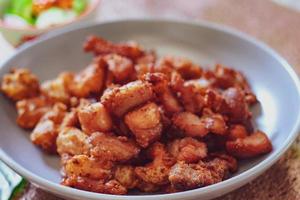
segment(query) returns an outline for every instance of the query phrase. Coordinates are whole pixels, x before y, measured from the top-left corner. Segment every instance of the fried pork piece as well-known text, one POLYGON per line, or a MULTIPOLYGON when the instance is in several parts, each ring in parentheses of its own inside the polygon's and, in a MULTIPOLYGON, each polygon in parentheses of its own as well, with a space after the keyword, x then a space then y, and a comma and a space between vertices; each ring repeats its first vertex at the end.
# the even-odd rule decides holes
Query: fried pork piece
POLYGON ((38 96, 39 94, 39 82, 36 76, 33 74, 27 69, 24 69, 20 68, 22 69, 13 69, 7 74, 3 77, 1 85, 1 91, 8 97, 14 101, 22 100, 23 99, 38 96))
POLYGON ((227 162, 222 159, 216 158, 208 162, 204 162, 200 161, 199 163, 195 164, 188 164, 183 162, 179 162, 174 165, 171 169, 169 175, 169 180, 172 186, 176 189, 181 190, 185 190, 192 189, 209 185, 217 183, 222 181, 226 177, 229 168, 227 162))
POLYGON ((205 104, 204 98, 194 85, 186 83, 185 82, 180 75, 181 74, 175 73, 173 72, 171 76, 171 87, 174 92, 178 95, 186 111, 188 111, 194 113, 200 113, 204 106, 204 102, 205 104))
POLYGON ((225 109, 227 109, 225 100, 224 99, 219 91, 209 88, 208 87, 205 91, 204 102, 205 100, 205 107, 209 108, 215 112, 220 113, 222 111, 224 112, 225 109))
POLYGON ((251 118, 251 114, 249 111, 247 103, 245 99, 245 95, 243 91, 241 89, 235 88, 228 88, 228 89, 224 91, 222 95, 225 101, 226 107, 225 105, 225 109, 219 111, 223 114, 227 115, 229 118, 231 122, 243 122, 250 118, 251 118))
POLYGON ((128 189, 132 189, 136 187, 139 181, 134 171, 134 167, 130 165, 118 165, 115 170, 114 179, 118 181, 121 185, 128 189))
POLYGON ((159 185, 164 185, 168 183, 168 176, 170 169, 173 165, 174 164, 175 160, 167 151, 165 147, 162 143, 157 142, 152 145, 148 151, 149 157, 154 160, 150 163, 144 166, 140 166, 135 168, 135 172, 140 179, 145 182, 150 184, 159 185))
POLYGON ((161 117, 160 113, 159 108, 155 103, 147 103, 147 104, 130 112, 126 114, 124 118, 127 125, 134 135, 136 140, 138 144, 145 148, 146 147, 150 144, 155 141, 160 137, 162 131, 163 125, 162 127, 161 117))
POLYGON ((80 128, 80 124, 78 116, 78 113, 79 111, 82 107, 90 105, 92 103, 97 102, 93 99, 82 99, 84 98, 79 99, 75 97, 72 97, 70 100, 70 105, 71 107, 70 112, 67 113, 64 118, 60 126, 61 131, 64 128, 73 127, 80 128))
POLYGON ((66 186, 73 187, 79 189, 98 193, 102 193, 119 195, 126 194, 128 190, 117 181, 115 180, 111 180, 107 182, 105 182, 102 180, 95 180, 90 178, 77 176, 73 176, 63 179, 62 184, 66 186))
POLYGON ((89 137, 89 140, 92 146, 91 151, 91 155, 92 155, 99 158, 114 161, 119 161, 124 162, 129 160, 135 157, 139 154, 140 150, 135 143, 126 137, 122 136, 114 136, 113 134, 96 132, 89 137))
POLYGON ((232 156, 231 156, 224 152, 216 152, 209 154, 209 157, 212 158, 218 158, 223 160, 227 162, 227 166, 228 166, 230 172, 233 173, 237 172, 238 168, 238 163, 236 159, 232 156))
POLYGON ((70 112, 66 113, 65 117, 64 117, 60 126, 60 128, 61 130, 65 128, 72 127, 80 127, 79 122, 78 115, 76 109, 72 108, 70 112))
POLYGON ((111 54, 116 54, 127 57, 134 60, 142 56, 143 56, 144 52, 143 51, 139 46, 134 43, 128 43, 124 44, 118 43, 120 44, 114 44, 99 37, 93 36, 89 36, 84 45, 84 50, 87 52, 92 52, 96 55, 111 54))
POLYGON ((165 74, 161 73, 147 73, 141 78, 144 80, 150 83, 154 86, 154 91, 159 100, 159 101, 163 106, 167 114, 171 115, 175 113, 179 112, 183 110, 182 106, 179 103, 175 96, 172 92, 168 84, 169 84, 168 78, 165 74))
POLYGON ((239 88, 229 88, 220 93, 215 90, 209 89, 206 91, 205 98, 205 105, 211 109, 215 112, 228 116, 230 122, 233 123, 243 123, 250 119, 251 118, 251 114, 249 110, 248 105, 245 98, 245 93, 239 88))
POLYGON ((65 154, 72 155, 88 155, 91 147, 88 140, 88 135, 85 134, 85 133, 78 129, 73 127, 68 127, 61 129, 56 140, 57 150, 57 152, 61 155, 65 154))
POLYGON ((224 118, 222 115, 215 113, 214 113, 209 109, 205 108, 203 111, 203 115, 202 115, 201 119, 204 123, 207 130, 212 133, 219 135, 225 135, 227 132, 227 126, 224 118))
POLYGON ((153 91, 151 86, 149 83, 140 81, 139 80, 137 81, 131 82, 118 88, 114 88, 108 93, 106 93, 105 98, 101 98, 101 101, 107 109, 115 115, 115 116, 120 117, 122 116, 127 112, 137 106, 141 105, 145 103, 153 98, 153 91))
POLYGON ((147 51, 143 53, 145 54, 136 60, 136 64, 140 64, 153 66, 155 64, 157 56, 155 52, 156 51, 153 51, 149 50, 151 51, 147 51))
POLYGON ((125 83, 131 81, 135 74, 135 70, 133 64, 131 60, 125 57, 120 56, 116 54, 111 54, 104 56, 104 60, 105 60, 108 66, 108 70, 111 72, 113 77, 112 78, 115 84, 116 83, 125 83))
POLYGON ((112 120, 110 116, 110 115, 102 103, 97 102, 89 105, 84 106, 78 110, 78 116, 81 127, 84 132, 88 134, 91 134, 98 131, 101 132, 108 132, 112 130, 112 125, 113 127, 112 120))
POLYGON ((67 109, 65 105, 61 103, 56 103, 50 111, 46 112, 39 121, 30 136, 31 141, 35 144, 39 146, 44 150, 47 152, 52 153, 56 152, 56 139, 58 134, 59 128, 60 125, 65 115, 67 109))
POLYGON ((156 56, 155 52, 151 51, 149 52, 145 52, 145 54, 141 57, 136 60, 136 65, 135 63, 134 68, 136 73, 136 77, 138 78, 142 78, 145 74, 150 72, 154 72, 154 67, 156 60, 156 56))
POLYGON ((41 90, 43 94, 51 100, 55 102, 61 102, 67 104, 68 104, 70 100, 70 92, 68 88, 70 84, 71 86, 72 84, 73 78, 73 74, 68 72, 64 72, 60 74, 59 75, 56 79, 47 81, 42 84, 41 86, 41 90))
POLYGON ((73 83, 69 85, 69 87, 71 94, 77 97, 85 98, 92 94, 96 94, 100 95, 100 93, 102 90, 104 86, 104 82, 106 70, 106 63, 102 57, 96 57, 90 65, 80 72, 74 76, 74 78, 73 83))
MULTIPOLYGON (((202 69, 200 66, 193 64, 190 60, 183 58, 167 56, 164 56, 159 62, 157 68, 156 66, 157 69, 172 69, 177 71, 185 80, 194 79, 200 78, 202 74, 202 69)), ((166 70, 162 70, 163 73, 166 70)), ((169 70, 167 72, 168 75, 169 70)))
POLYGON ((235 140, 239 138, 246 138, 248 135, 248 133, 246 129, 243 125, 232 125, 231 127, 230 125, 229 133, 227 137, 228 137, 228 140, 235 140))
POLYGON ((73 176, 78 177, 85 177, 93 179, 97 179, 105 181, 109 180, 112 176, 113 175, 112 171, 113 167, 113 163, 111 161, 107 161, 103 159, 98 159, 84 155, 75 155, 75 156, 68 160, 65 165, 64 168, 66 176, 69 177, 73 176))
POLYGON ((248 82, 247 81, 243 74, 238 71, 223 66, 219 64, 218 64, 214 70, 214 76, 212 84, 213 86, 225 89, 227 89, 231 87, 234 87, 242 89, 245 93, 246 95, 246 99, 247 103, 252 104, 256 103, 257 101, 256 97, 252 92, 248 82))
POLYGON ((207 155, 207 149, 206 144, 190 137, 186 137, 182 139, 177 139, 168 145, 168 149, 171 154, 178 160, 176 161, 183 161, 187 163, 193 163, 197 162, 201 159, 205 158, 207 155))
POLYGON ((17 122, 19 126, 23 128, 30 129, 34 128, 39 121, 42 116, 51 109, 52 104, 49 100, 42 96, 38 96, 40 97, 35 97, 21 100, 16 102, 16 108, 18 113, 17 122))
POLYGON ((182 112, 174 115, 173 115, 172 119, 173 125, 179 129, 179 130, 183 131, 186 136, 195 137, 203 137, 208 134, 208 130, 206 127, 205 121, 200 118, 196 115, 190 112, 182 112))
POLYGON ((257 131, 244 138, 239 138, 233 141, 227 141, 226 144, 226 149, 228 153, 238 158, 249 158, 268 153, 273 150, 272 149, 272 145, 266 134, 260 131, 257 131))

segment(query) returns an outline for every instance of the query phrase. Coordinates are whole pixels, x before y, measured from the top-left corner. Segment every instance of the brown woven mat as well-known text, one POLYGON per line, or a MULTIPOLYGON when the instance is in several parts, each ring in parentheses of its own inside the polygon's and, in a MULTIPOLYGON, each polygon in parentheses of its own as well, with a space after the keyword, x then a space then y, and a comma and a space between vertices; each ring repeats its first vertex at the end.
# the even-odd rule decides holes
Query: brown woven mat
MULTIPOLYGON (((131 17, 161 17, 191 19, 203 19, 231 26, 249 34, 265 42, 282 54, 300 75, 300 13, 277 5, 267 0, 128 0, 124 1, 116 0, 102 0, 102 4, 98 16, 101 20, 131 17)), ((300 151, 296 142, 286 155, 269 170, 253 182, 219 199, 226 200, 232 199, 234 200, 247 199, 293 200, 300 199, 300 151)), ((30 184, 25 193, 18 199, 27 200, 58 200, 58 198, 38 189, 30 184)))

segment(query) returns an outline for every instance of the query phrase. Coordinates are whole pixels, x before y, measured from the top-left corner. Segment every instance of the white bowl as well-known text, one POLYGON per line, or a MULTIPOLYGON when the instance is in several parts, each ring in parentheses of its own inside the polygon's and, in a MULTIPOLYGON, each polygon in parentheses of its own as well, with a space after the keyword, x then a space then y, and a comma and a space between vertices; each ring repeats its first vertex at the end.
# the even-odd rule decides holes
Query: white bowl
POLYGON ((208 23, 193 23, 158 20, 129 20, 103 23, 94 25, 88 25, 75 29, 62 30, 45 36, 34 42, 24 46, 0 68, 0 78, 12 67, 27 67, 39 76, 42 80, 51 79, 63 70, 79 70, 88 64, 91 59, 91 55, 84 54, 82 50, 82 43, 88 34, 96 34, 113 41, 136 40, 146 47, 156 49, 161 54, 181 55, 192 59, 196 62, 206 65, 211 65, 217 62, 233 67, 243 72, 249 80, 252 87, 260 102, 254 109, 254 117, 256 126, 266 132, 271 140, 274 148, 272 152, 264 156, 241 162, 239 171, 227 180, 213 185, 188 191, 171 194, 145 195, 131 195, 120 196, 94 193, 71 188, 60 185, 59 164, 58 157, 46 155, 30 142, 28 133, 17 126, 15 122, 16 114, 14 106, 4 97, 0 95, 0 158, 17 172, 32 182, 44 189, 63 197, 75 199, 104 200, 183 200, 210 199, 227 193, 249 182, 261 174, 279 159, 292 143, 297 135, 300 119, 300 89, 298 77, 286 61, 267 46, 241 33, 225 27, 208 23))
POLYGON ((87 21, 94 18, 96 13, 97 9, 96 9, 100 3, 100 0, 90 0, 90 2, 88 6, 85 11, 73 20, 72 21, 61 24, 56 25, 48 28, 43 29, 39 29, 34 27, 22 28, 18 28, 4 24, 0 18, 0 31, 8 42, 14 46, 19 45, 25 38, 38 36, 42 34, 68 26, 79 25, 79 24, 87 21))

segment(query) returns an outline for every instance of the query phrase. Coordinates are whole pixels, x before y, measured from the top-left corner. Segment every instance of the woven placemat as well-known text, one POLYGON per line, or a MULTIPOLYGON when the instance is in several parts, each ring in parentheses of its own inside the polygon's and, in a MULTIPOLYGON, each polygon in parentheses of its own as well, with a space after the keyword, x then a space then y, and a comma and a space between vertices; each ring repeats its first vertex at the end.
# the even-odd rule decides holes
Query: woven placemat
MULTIPOLYGON (((231 26, 241 31, 249 34, 263 41, 276 50, 285 57, 300 75, 300 13, 278 5, 268 0, 162 0, 128 0, 124 1, 116 0, 103 0, 97 17, 101 20, 131 17, 161 17, 191 19, 202 19, 231 26)), ((229 194, 218 199, 219 200, 262 199, 279 200, 283 199, 288 200, 293 200, 300 199, 300 160, 299 139, 286 154, 270 169, 254 181, 239 189, 229 194)), ((30 184, 26 191, 17 199, 28 200, 59 200, 59 198, 41 190, 30 184)))

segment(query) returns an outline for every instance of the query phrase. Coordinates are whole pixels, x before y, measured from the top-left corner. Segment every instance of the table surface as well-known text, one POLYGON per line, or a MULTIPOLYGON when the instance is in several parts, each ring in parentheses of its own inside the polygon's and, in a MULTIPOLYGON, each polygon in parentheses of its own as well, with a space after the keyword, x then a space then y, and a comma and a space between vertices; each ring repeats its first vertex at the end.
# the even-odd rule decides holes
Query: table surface
MULTIPOLYGON (((124 1, 116 0, 103 0, 98 11, 96 20, 101 21, 110 19, 139 18, 148 18, 155 17, 194 20, 206 20, 227 25, 249 34, 263 41, 276 50, 292 65, 298 74, 300 74, 300 14, 296 11, 276 4, 267 0, 184 0, 128 0, 124 1)), ((298 143, 298 139, 291 149, 270 169, 256 180, 237 190, 219 199, 227 200, 250 199, 266 199, 277 200, 282 199, 291 200, 300 199, 300 152, 298 143)), ((28 200, 57 200, 58 198, 31 185, 29 185, 25 193, 17 199, 28 200)), ((0 37, 0 62, 3 62, 7 57, 13 53, 12 48, 0 37)), ((275 0, 279 2, 296 2, 295 8, 300 7, 300 0, 275 0)))

